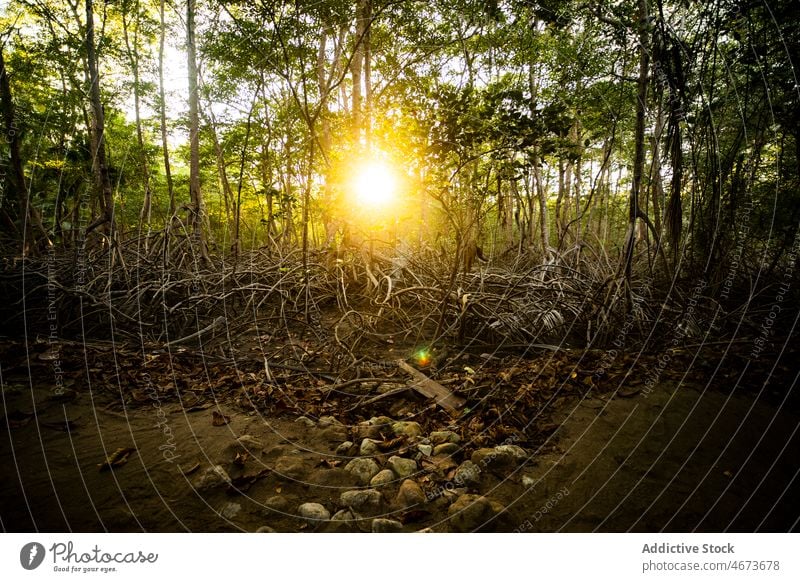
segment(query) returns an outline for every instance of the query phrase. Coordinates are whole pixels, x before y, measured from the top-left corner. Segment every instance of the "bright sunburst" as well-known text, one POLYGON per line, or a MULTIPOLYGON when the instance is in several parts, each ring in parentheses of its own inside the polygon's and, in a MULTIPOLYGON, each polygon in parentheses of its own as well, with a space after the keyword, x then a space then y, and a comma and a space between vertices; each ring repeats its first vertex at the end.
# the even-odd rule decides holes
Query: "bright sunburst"
POLYGON ((356 172, 353 179, 353 188, 357 202, 361 205, 373 208, 383 207, 393 201, 397 188, 397 178, 392 168, 383 162, 376 161, 363 164, 356 172))

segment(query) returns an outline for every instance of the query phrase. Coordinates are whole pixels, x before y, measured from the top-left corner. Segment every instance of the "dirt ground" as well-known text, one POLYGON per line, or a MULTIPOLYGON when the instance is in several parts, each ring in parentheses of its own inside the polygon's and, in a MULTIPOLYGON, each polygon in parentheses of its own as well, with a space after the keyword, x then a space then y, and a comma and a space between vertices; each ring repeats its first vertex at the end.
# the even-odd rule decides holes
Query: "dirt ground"
MULTIPOLYGON (((417 460, 416 470, 410 476, 425 492, 425 502, 398 505, 399 475, 378 487, 380 500, 346 520, 314 522, 298 517, 299 505, 315 501, 334 514, 343 507, 342 492, 369 487, 345 468, 352 457, 360 457, 357 444, 344 453, 339 446, 369 433, 368 423, 339 424, 331 417, 296 421, 297 414, 268 414, 231 397, 207 398, 198 404, 174 397, 122 404, 113 394, 84 389, 57 394, 39 373, 29 376, 20 368, 2 372, 2 445, 0 449, 0 527, 6 531, 239 531, 252 532, 265 526, 279 532, 371 531, 375 516, 399 521, 402 531, 597 531, 797 531, 800 514, 800 440, 797 408, 757 390, 719 390, 695 378, 665 379, 649 391, 590 392, 550 402, 547 411, 552 430, 537 443, 525 442, 525 457, 485 466, 479 477, 468 484, 452 477, 456 466, 475 456, 478 447, 464 439, 451 454, 428 457, 415 448, 435 431, 458 427, 427 422, 421 435, 370 456, 384 469, 393 453, 417 460), (492 509, 454 527, 452 506, 460 497, 477 494, 492 502, 492 509), (101 466, 116 450, 123 449, 113 469, 101 466), (223 467, 228 480, 215 478, 214 466, 223 467)), ((797 387, 787 384, 785 394, 797 387)))

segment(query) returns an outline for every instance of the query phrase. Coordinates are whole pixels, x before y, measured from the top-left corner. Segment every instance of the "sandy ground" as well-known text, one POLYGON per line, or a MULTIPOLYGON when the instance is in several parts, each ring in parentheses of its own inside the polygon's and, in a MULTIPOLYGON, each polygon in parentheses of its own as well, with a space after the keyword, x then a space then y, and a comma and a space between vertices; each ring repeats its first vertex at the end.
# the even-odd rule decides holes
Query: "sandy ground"
MULTIPOLYGON (((265 525, 279 531, 370 531, 368 517, 345 526, 309 526, 295 515, 299 503, 318 502, 335 511, 341 493, 358 485, 332 452, 349 434, 344 426, 305 426, 290 419, 267 418, 223 402, 185 412, 179 402, 155 403, 125 410, 108 397, 83 392, 64 402, 48 390, 4 379, 2 415, 8 419, 2 426, 0 501, 0 527, 6 531, 253 531, 265 525), (223 465, 235 485, 203 488, 201 478, 213 465, 223 465), (118 448, 133 449, 125 463, 109 471, 98 467, 118 448), (229 417, 228 425, 214 426, 214 411, 229 417), (252 437, 243 448, 241 435, 252 437)), ((800 438, 797 412, 783 410, 779 402, 759 400, 756 393, 726 394, 690 384, 657 386, 653 392, 629 397, 576 399, 563 405, 553 419, 561 425, 541 449, 529 452, 528 460, 498 475, 486 471, 473 491, 501 504, 506 510, 481 525, 483 531, 785 531, 798 529, 800 514, 800 438)), ((386 502, 379 515, 404 521, 403 531, 450 531, 447 509, 454 497, 445 495, 421 505, 418 512, 398 512, 390 504, 399 483, 382 488, 386 502)))

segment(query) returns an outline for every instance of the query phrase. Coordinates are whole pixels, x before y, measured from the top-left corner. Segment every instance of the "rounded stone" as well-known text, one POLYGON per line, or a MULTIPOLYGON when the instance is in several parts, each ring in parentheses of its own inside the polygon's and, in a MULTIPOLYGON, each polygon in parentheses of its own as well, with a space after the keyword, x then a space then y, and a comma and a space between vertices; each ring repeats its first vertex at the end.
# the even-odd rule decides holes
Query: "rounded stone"
POLYGON ((362 485, 367 485, 370 481, 380 470, 380 468, 374 460, 370 458, 355 458, 348 463, 344 469, 354 475, 362 485))
POLYGON ((363 456, 373 456, 379 454, 380 450, 379 451, 378 445, 379 441, 367 438, 362 440, 359 450, 359 454, 363 456))
POLYGON ((325 428, 332 425, 345 426, 341 422, 332 416, 327 415, 319 417, 318 426, 321 428, 325 428))
POLYGON ((300 416, 294 421, 297 423, 305 426, 310 428, 311 427, 315 426, 315 424, 313 420, 305 416, 300 416))
POLYGON ((433 453, 433 447, 429 444, 419 444, 417 447, 420 453, 421 453, 425 456, 431 456, 433 453))
POLYGON ((403 525, 400 521, 384 518, 377 518, 372 521, 371 530, 374 533, 397 533, 402 531, 403 525))
POLYGON ((506 451, 489 448, 482 448, 472 452, 471 461, 483 471, 488 471, 495 474, 501 475, 511 470, 516 467, 517 462, 514 456, 510 453, 506 451))
POLYGON ((491 519, 496 515, 495 509, 487 498, 479 495, 465 494, 460 497, 452 504, 448 510, 449 521, 452 530, 456 532, 469 532, 476 531, 486 526, 491 519))
POLYGON ((285 513, 289 511, 289 504, 288 500, 284 497, 280 495, 275 495, 270 497, 264 501, 264 507, 275 512, 285 513))
POLYGON ((476 487, 480 485, 480 479, 481 469, 471 461, 467 460, 461 464, 456 471, 454 478, 455 483, 469 487, 476 487))
POLYGON ((350 454, 350 450, 356 445, 351 441, 343 441, 335 450, 335 454, 338 456, 347 456, 350 454))
POLYGON ((256 531, 256 533, 277 533, 277 531, 273 528, 269 526, 260 526, 256 531))
POLYGON ((420 486, 414 481, 410 479, 406 479, 401 485, 395 500, 397 506, 404 509, 423 504, 426 502, 426 497, 420 486))
POLYGON ((508 444, 496 446, 494 450, 501 454, 505 453, 510 455, 517 461, 523 461, 528 460, 529 456, 526 450, 518 445, 513 445, 508 444))
POLYGON ((460 449, 459 445, 454 443, 447 442, 435 446, 433 450, 434 456, 441 455, 451 456, 457 453, 460 449))
POLYGON ((392 424, 392 429, 396 437, 397 436, 417 437, 422 434, 422 429, 418 422, 410 421, 399 421, 392 424))
POLYGON ((322 505, 318 503, 304 503, 298 507, 297 512, 298 516, 310 523, 315 524, 324 521, 328 521, 330 518, 330 512, 322 505))
POLYGON ((373 512, 379 509, 382 503, 382 497, 379 491, 372 489, 362 489, 360 490, 352 490, 343 492, 340 496, 340 505, 353 510, 364 513, 373 512))
POLYGON ((388 466, 401 478, 406 478, 417 472, 417 464, 415 460, 403 458, 398 456, 393 456, 388 459, 388 466))
POLYGON ((444 431, 435 431, 430 433, 429 437, 432 444, 436 445, 446 443, 453 443, 457 444, 460 443, 461 439, 459 435, 452 431, 446 430, 444 431))
POLYGON ((392 484, 397 478, 393 471, 390 469, 383 469, 373 477, 370 481, 370 486, 375 487, 379 487, 392 484))

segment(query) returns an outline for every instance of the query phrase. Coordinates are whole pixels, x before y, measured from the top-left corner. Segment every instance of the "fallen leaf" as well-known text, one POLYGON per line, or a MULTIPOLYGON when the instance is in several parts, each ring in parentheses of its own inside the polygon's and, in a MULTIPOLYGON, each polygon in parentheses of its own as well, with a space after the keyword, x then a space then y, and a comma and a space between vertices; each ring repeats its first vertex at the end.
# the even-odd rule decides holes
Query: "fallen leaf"
POLYGON ((233 461, 234 464, 238 466, 243 467, 245 464, 248 457, 248 454, 245 452, 237 452, 233 461))
POLYGON ((439 455, 429 458, 422 458, 421 461, 422 468, 436 473, 442 476, 450 469, 457 466, 457 463, 448 455, 439 455))
POLYGON ((214 426, 224 426, 230 422, 230 417, 220 413, 216 411, 212 411, 212 417, 213 415, 212 424, 214 426))
POLYGON ((108 456, 104 462, 98 465, 99 470, 103 471, 111 469, 118 468, 127 463, 130 457, 137 450, 134 448, 118 448, 115 452, 108 456))

